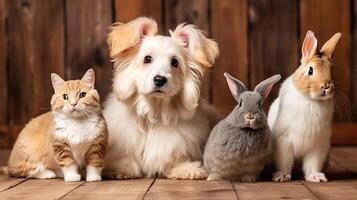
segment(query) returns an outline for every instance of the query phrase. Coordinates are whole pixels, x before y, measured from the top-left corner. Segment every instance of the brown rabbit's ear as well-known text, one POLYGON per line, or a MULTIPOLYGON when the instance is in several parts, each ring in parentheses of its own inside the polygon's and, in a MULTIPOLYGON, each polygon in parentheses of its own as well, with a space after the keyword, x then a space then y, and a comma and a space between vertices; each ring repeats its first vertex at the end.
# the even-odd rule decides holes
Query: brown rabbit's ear
POLYGON ((305 60, 310 58, 316 53, 317 45, 317 40, 313 32, 309 30, 310 31, 307 31, 302 47, 302 59, 300 60, 305 60))
POLYGON ((338 42, 341 37, 341 33, 339 32, 337 33, 335 33, 322 47, 320 51, 325 55, 331 58, 333 54, 335 48, 338 42))
POLYGON ((119 56, 119 54, 128 49, 138 46, 141 42, 144 37, 147 36, 155 35, 158 31, 157 23, 153 20, 149 18, 143 17, 139 17, 125 24, 119 23, 113 24, 107 40, 109 46, 110 52, 110 57, 114 59, 119 56))
POLYGON ((191 55, 194 59, 205 67, 210 67, 214 64, 215 60, 219 53, 218 46, 216 42, 206 37, 201 30, 197 29, 197 27, 191 24, 187 25, 181 24, 176 27, 175 31, 170 31, 171 37, 188 49, 191 55))

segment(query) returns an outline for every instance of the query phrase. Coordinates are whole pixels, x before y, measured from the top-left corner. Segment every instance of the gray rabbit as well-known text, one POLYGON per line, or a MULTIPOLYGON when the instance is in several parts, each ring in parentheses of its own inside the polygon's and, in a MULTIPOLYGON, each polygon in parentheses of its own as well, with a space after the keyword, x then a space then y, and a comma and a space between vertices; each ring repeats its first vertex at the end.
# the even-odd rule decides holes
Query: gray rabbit
POLYGON ((271 77, 263 81, 255 87, 254 91, 247 91, 244 84, 227 73, 223 74, 226 77, 230 91, 238 104, 231 113, 214 127, 210 135, 204 151, 204 164, 209 174, 207 180, 237 180, 245 182, 255 182, 265 165, 271 157, 272 145, 272 137, 267 122, 266 116, 262 108, 262 103, 271 90, 274 84, 280 80, 281 76, 277 75, 271 77))

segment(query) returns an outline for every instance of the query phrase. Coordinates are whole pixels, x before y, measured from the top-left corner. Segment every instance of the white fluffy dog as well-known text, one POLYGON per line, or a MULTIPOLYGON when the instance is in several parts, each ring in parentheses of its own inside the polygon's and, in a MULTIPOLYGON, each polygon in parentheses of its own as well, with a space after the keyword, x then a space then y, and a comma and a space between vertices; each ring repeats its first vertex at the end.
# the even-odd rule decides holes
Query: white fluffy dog
POLYGON ((200 84, 206 68, 211 67, 219 53, 217 43, 205 37, 203 33, 194 26, 181 24, 174 31, 170 31, 170 37, 157 35, 158 28, 154 20, 147 18, 138 18, 125 24, 118 23, 113 26, 108 39, 110 54, 114 61, 114 70, 113 91, 109 96, 105 104, 104 115, 108 125, 109 133, 109 146, 104 173, 112 178, 121 179, 158 176, 176 179, 202 179, 206 177, 206 173, 201 163, 204 146, 213 124, 214 110, 200 99, 200 84))

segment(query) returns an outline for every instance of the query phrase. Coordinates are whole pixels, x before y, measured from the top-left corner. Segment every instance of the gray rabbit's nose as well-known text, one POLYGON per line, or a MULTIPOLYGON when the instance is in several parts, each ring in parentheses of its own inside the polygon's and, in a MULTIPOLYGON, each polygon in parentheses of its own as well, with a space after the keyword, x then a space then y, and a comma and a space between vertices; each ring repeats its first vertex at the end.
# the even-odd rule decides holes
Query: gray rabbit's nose
POLYGON ((255 119, 254 118, 254 114, 251 112, 249 112, 245 114, 245 118, 249 120, 255 119))

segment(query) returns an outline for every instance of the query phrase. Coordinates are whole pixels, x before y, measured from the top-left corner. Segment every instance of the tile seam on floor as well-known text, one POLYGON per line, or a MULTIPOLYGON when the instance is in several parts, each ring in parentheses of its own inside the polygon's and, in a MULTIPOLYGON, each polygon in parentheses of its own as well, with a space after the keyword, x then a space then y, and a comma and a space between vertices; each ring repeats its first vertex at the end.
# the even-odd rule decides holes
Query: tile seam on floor
POLYGON ((239 200, 239 197, 238 192, 235 187, 233 181, 231 181, 231 184, 233 188, 233 190, 237 199, 238 200, 239 200))
POLYGON ((19 181, 19 182, 15 184, 10 186, 4 190, 0 191, 0 193, 4 192, 19 185, 27 181, 28 180, 30 179, 28 178, 23 179, 25 180, 19 181))
POLYGON ((68 192, 57 199, 59 200, 64 198, 68 195, 73 192, 77 189, 84 185, 86 182, 87 181, 83 181, 83 182, 68 192))
POLYGON ((155 180, 154 178, 152 182, 145 192, 142 198, 142 200, 144 200, 147 194, 150 190, 152 186, 153 186, 157 179, 156 177, 155 180))
POLYGON ((321 198, 314 192, 310 189, 308 185, 305 184, 305 181, 301 181, 303 180, 299 181, 302 186, 308 190, 308 192, 310 192, 316 199, 320 200, 321 198))

